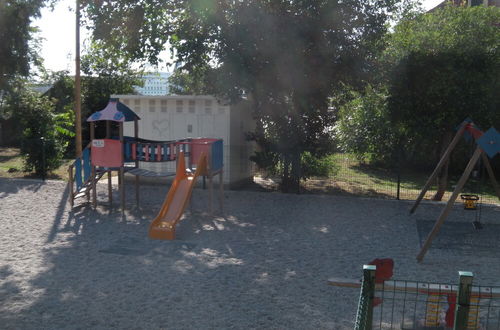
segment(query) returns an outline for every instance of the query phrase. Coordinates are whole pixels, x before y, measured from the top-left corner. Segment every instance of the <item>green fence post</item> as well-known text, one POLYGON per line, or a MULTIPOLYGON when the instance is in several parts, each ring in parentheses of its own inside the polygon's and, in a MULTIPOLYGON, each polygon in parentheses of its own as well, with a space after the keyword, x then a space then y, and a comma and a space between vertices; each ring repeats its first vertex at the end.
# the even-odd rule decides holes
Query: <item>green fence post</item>
POLYGON ((467 329, 468 316, 469 312, 470 300, 472 286, 473 276, 472 272, 459 271, 459 288, 456 307, 454 325, 454 330, 463 330, 467 329))
POLYGON ((375 279, 376 265, 363 265, 363 278, 357 312, 355 324, 355 330, 372 330, 373 312, 373 302, 375 291, 375 279))

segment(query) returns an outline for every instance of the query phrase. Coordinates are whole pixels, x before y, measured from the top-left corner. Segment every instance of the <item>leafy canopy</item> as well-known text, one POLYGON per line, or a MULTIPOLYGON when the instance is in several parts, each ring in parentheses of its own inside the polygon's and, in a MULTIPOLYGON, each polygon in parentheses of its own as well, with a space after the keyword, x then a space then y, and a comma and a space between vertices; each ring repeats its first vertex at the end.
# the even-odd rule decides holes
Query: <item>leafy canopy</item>
POLYGON ((381 37, 386 31, 387 23, 400 0, 365 1, 353 0, 336 1, 318 0, 252 0, 244 1, 222 0, 175 0, 156 2, 132 1, 104 1, 86 3, 86 8, 97 42, 104 43, 113 53, 133 60, 146 59, 156 64, 159 53, 170 44, 176 60, 187 73, 195 74, 196 81, 182 74, 176 77, 178 82, 192 84, 187 90, 199 91, 199 81, 203 81, 207 92, 220 95, 234 101, 246 94, 251 101, 258 126, 252 137, 264 147, 264 152, 275 154, 264 158, 283 162, 283 181, 297 182, 301 175, 301 154, 307 151, 316 157, 325 152, 330 138, 328 128, 332 125, 333 117, 328 110, 328 98, 342 83, 358 84, 367 78, 381 37))
POLYGON ((500 55, 498 51, 500 44, 500 9, 495 7, 476 7, 468 8, 447 6, 446 8, 405 21, 398 25, 391 37, 386 54, 386 59, 390 67, 389 82, 389 109, 396 123, 400 123, 402 128, 412 133, 439 141, 444 132, 451 130, 467 116, 486 127, 500 123, 500 114, 498 110, 500 98, 498 92, 500 88, 500 55))
POLYGON ((24 76, 28 76, 31 64, 40 64, 40 59, 37 54, 37 50, 35 36, 36 29, 30 26, 31 20, 40 16, 40 10, 47 1, 43 0, 0 0, 0 93, 9 87, 9 83, 13 81, 17 75, 24 76))

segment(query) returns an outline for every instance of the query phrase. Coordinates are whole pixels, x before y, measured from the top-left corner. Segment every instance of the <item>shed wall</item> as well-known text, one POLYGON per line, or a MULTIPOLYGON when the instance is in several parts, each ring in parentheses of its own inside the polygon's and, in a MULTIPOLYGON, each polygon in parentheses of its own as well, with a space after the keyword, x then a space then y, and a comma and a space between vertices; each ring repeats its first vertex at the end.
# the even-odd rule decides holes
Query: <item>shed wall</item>
MULTIPOLYGON (((224 183, 230 185, 245 178, 251 178, 254 174, 250 172, 249 151, 244 133, 253 125, 246 120, 253 121, 248 111, 244 111, 248 106, 241 104, 237 106, 230 106, 221 102, 212 96, 150 96, 128 95, 114 95, 133 110, 142 119, 138 121, 139 127, 139 137, 154 140, 171 140, 202 137, 223 139, 224 145, 224 183)), ((175 171, 175 163, 151 163, 141 162, 140 167, 159 172, 175 171)), ((124 135, 133 136, 133 122, 127 122, 124 126, 124 135)))

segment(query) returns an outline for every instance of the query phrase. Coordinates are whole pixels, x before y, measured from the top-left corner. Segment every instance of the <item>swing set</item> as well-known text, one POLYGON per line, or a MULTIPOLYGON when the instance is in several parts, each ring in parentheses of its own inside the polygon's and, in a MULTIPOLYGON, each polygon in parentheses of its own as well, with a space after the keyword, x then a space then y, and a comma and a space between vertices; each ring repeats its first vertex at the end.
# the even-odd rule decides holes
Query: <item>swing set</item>
MULTIPOLYGON (((421 262, 435 237, 449 214, 454 204, 470 176, 472 171, 481 157, 483 164, 486 169, 497 196, 500 201, 500 188, 498 184, 488 158, 494 158, 500 151, 500 134, 493 127, 484 133, 470 120, 465 120, 460 126, 455 136, 448 147, 431 175, 428 179, 410 211, 410 214, 413 214, 436 178, 439 172, 449 158, 451 153, 458 143, 461 137, 465 134, 470 134, 473 138, 476 144, 475 150, 445 207, 442 211, 417 256, 417 261, 421 262)), ((471 210, 477 209, 477 203, 480 199, 479 195, 464 194, 460 196, 464 203, 464 209, 471 210)), ((476 214, 476 219, 473 224, 478 230, 482 227, 476 214)))

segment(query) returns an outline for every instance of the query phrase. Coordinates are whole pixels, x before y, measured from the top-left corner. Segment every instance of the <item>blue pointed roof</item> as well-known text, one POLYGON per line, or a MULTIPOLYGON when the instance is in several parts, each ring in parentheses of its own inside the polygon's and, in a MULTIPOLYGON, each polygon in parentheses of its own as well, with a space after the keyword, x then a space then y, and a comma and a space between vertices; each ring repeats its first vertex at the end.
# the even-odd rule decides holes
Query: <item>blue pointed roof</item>
POLYGON ((87 119, 88 122, 110 120, 110 121, 125 122, 137 120, 135 119, 140 120, 140 117, 127 106, 120 102, 118 98, 110 98, 110 99, 106 107, 102 110, 94 113, 89 117, 87 119))

